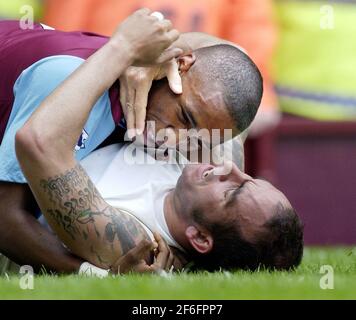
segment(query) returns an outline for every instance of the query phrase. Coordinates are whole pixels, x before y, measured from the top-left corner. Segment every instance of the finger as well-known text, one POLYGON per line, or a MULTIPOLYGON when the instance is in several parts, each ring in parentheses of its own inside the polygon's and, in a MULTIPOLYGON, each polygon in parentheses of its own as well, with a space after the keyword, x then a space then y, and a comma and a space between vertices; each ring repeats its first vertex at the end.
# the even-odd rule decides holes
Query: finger
POLYGON ((170 30, 167 34, 168 39, 171 39, 169 40, 173 42, 177 40, 178 40, 179 36, 180 36, 180 32, 178 30, 174 29, 170 30))
POLYGON ((149 15, 151 12, 151 10, 147 8, 142 8, 138 10, 133 13, 133 14, 140 15, 149 15))
MULTIPOLYGON (((127 83, 125 80, 121 80, 120 78, 120 101, 124 115, 124 117, 126 121, 126 126, 127 124, 128 115, 127 108, 127 102, 128 88, 127 83)), ((131 139, 132 139, 130 136, 128 137, 131 139)))
POLYGON ((144 239, 134 248, 131 251, 134 256, 139 260, 143 259, 149 252, 154 250, 155 248, 154 242, 144 239))
POLYGON ((125 273, 132 269, 133 265, 134 267, 138 262, 139 261, 134 254, 130 251, 123 256, 111 266, 111 270, 114 274, 117 273, 125 273))
POLYGON ((127 98, 127 94, 128 88, 127 81, 125 77, 123 77, 119 79, 120 85, 120 102, 122 106, 122 108, 125 114, 125 109, 127 98))
POLYGON ((135 104, 135 110, 136 132, 139 136, 140 135, 144 132, 145 124, 147 105, 149 92, 152 85, 151 81, 147 82, 141 85, 140 89, 136 91, 135 104))
POLYGON ((172 22, 169 20, 166 19, 161 21, 160 20, 159 24, 162 28, 163 30, 168 31, 172 30, 173 26, 172 22))
POLYGON ((166 70, 167 77, 169 84, 169 85, 172 91, 177 94, 182 94, 182 82, 181 77, 179 73, 179 69, 177 61, 175 59, 171 59, 168 63, 167 61, 166 70))
POLYGON ((155 249, 155 243, 146 239, 144 239, 135 247, 128 252, 114 263, 112 267, 112 270, 118 270, 118 268, 120 268, 120 272, 124 273, 133 268, 138 264, 141 259, 142 263, 145 262, 144 257, 149 253, 155 249))
POLYGON ((125 81, 120 78, 120 102, 124 113, 125 119, 126 117, 126 105, 127 97, 126 99, 127 93, 127 88, 126 81, 125 81))
POLYGON ((126 103, 123 107, 125 111, 125 117, 127 125, 127 129, 129 138, 132 139, 135 135, 135 112, 134 108, 135 104, 135 89, 128 87, 127 92, 126 99, 126 103))
POLYGON ((173 264, 174 260, 174 256, 172 252, 170 251, 167 261, 166 265, 165 270, 168 271, 170 270, 173 264))
POLYGON ((158 253, 156 261, 154 264, 155 265, 161 268, 165 268, 165 267, 169 254, 170 251, 166 243, 162 237, 157 233, 155 233, 154 236, 158 244, 158 249, 159 253, 158 253))
POLYGON ((172 48, 165 50, 158 58, 156 61, 157 64, 162 64, 171 60, 183 54, 183 50, 179 48, 172 48))
POLYGON ((141 264, 137 265, 134 269, 135 272, 142 273, 151 273, 153 272, 152 268, 143 261, 141 264))
POLYGON ((119 265, 118 269, 120 274, 125 274, 134 272, 137 273, 147 273, 152 272, 150 267, 143 259, 142 261, 138 261, 133 264, 131 264, 119 265))
POLYGON ((154 238, 158 245, 160 242, 161 240, 162 242, 162 236, 157 232, 153 232, 153 234, 154 238))

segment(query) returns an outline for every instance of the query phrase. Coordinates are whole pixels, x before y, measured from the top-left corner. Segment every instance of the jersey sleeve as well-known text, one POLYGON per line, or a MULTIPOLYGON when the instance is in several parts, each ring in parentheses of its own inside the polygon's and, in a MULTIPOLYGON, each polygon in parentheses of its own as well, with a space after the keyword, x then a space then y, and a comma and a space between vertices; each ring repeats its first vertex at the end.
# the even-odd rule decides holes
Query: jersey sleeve
MULTIPOLYGON (((47 96, 84 62, 83 59, 72 56, 53 56, 39 61, 22 72, 14 86, 14 92, 15 98, 13 106, 3 139, 0 146, 0 181, 22 183, 26 182, 16 157, 15 148, 15 134, 24 124, 47 96)), ((99 146, 111 133, 115 129, 115 124, 112 115, 109 93, 105 92, 98 100, 91 112, 88 120, 83 129, 80 137, 78 137, 78 143, 74 150, 75 156, 78 161, 82 159, 99 146)), ((72 112, 76 112, 75 105, 72 112)))

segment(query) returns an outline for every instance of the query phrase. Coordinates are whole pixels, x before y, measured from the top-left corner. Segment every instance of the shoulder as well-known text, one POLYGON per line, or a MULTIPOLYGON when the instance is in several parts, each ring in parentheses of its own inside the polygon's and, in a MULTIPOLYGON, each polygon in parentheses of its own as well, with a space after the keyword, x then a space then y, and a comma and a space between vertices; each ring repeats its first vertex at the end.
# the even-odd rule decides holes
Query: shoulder
POLYGON ((15 84, 15 90, 22 86, 35 86, 40 84, 43 89, 43 85, 47 86, 51 86, 51 84, 57 84, 62 81, 66 78, 80 66, 84 61, 83 59, 74 56, 62 55, 57 56, 53 56, 42 59, 33 64, 22 72, 15 84))

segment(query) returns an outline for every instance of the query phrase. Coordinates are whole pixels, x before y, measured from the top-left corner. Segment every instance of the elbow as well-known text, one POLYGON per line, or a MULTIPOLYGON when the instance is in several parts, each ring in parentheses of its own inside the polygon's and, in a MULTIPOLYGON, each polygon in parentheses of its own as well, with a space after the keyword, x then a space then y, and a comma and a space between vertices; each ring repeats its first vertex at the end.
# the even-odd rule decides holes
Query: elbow
POLYGON ((37 159, 45 154, 47 151, 46 145, 48 145, 45 137, 41 136, 40 132, 39 132, 30 125, 25 124, 22 128, 18 130, 15 136, 15 148, 17 157, 20 163, 26 159, 37 159))

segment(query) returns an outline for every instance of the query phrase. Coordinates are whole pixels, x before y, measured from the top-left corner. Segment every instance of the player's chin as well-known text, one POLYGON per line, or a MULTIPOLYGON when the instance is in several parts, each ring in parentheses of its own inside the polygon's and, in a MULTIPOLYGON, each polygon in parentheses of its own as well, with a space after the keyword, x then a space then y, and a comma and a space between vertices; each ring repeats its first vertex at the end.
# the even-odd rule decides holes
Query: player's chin
POLYGON ((193 164, 187 164, 184 168, 178 182, 182 187, 187 188, 191 187, 194 185, 195 179, 193 179, 195 174, 197 165, 193 164))

